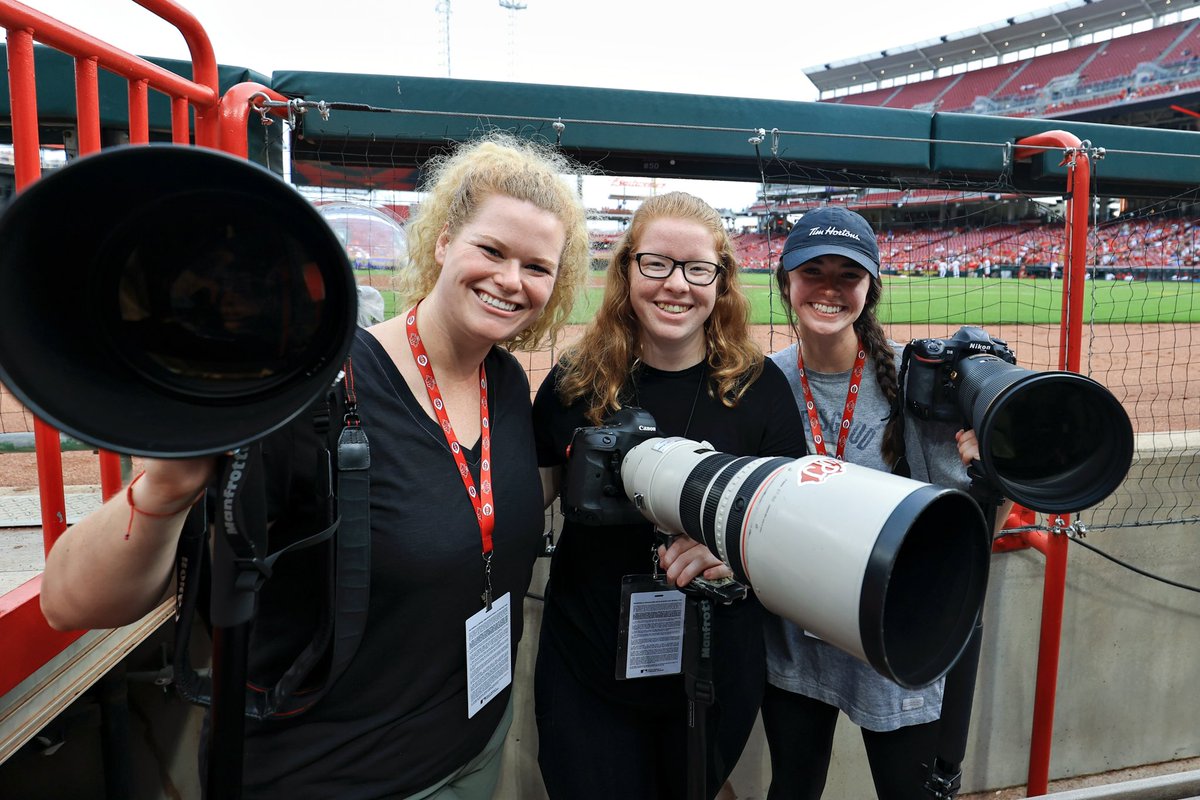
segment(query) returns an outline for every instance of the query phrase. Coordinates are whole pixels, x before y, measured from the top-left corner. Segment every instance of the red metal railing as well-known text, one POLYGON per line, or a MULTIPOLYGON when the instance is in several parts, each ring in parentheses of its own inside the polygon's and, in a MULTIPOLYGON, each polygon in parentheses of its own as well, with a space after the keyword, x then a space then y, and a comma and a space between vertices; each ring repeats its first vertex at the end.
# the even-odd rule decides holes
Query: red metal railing
MULTIPOLYGON (((169 0, 133 0, 175 26, 186 40, 192 55, 193 77, 190 81, 85 34, 13 0, 0 0, 0 23, 8 32, 9 81, 17 189, 23 189, 40 176, 34 41, 53 47, 74 57, 79 151, 81 155, 100 149, 98 70, 103 69, 128 79, 129 138, 132 143, 149 142, 148 93, 153 90, 170 96, 172 140, 179 145, 190 142, 189 113, 194 113, 194 143, 245 156, 247 152, 246 124, 255 96, 285 99, 260 84, 240 84, 220 97, 215 58, 208 37, 192 15, 169 0)), ((1046 556, 1041 627, 1027 791, 1030 796, 1047 792, 1066 577, 1066 536, 1039 529, 1001 538, 996 542, 996 553, 1031 547, 1046 556)), ((1051 131, 1019 141, 1014 156, 1021 161, 1053 147, 1066 150, 1068 211, 1060 358, 1060 368, 1079 371, 1090 182, 1090 160, 1079 139, 1063 131, 1051 131)), ((20 645, 3 647, 7 656, 0 660, 0 695, 10 690, 82 634, 50 630, 38 608, 39 576, 0 598, 0 641, 20 645)), ((47 552, 67 525, 58 432, 38 419, 35 428, 44 541, 47 552)), ((120 466, 112 453, 100 455, 102 491, 107 498, 120 489, 120 466)), ((1032 513, 1018 511, 1008 525, 1031 525, 1032 513)), ((1069 525, 1067 516, 1055 516, 1051 526, 1069 525)))
MULTIPOLYGON (((34 56, 35 42, 57 49, 75 59, 76 122, 80 157, 101 149, 99 73, 102 69, 128 80, 128 133, 131 144, 150 142, 149 93, 154 90, 171 98, 171 141, 222 149, 244 157, 247 153, 246 126, 253 96, 286 99, 261 84, 249 83, 233 87, 224 99, 220 94, 217 65, 208 36, 193 15, 170 0, 134 0, 137 4, 178 28, 191 52, 193 77, 191 81, 84 33, 14 0, 0 0, 0 25, 6 28, 16 187, 19 192, 40 177, 40 148, 34 56)), ((6 655, 0 662, 0 694, 6 693, 81 636, 83 632, 57 632, 49 628, 40 610, 39 599, 41 576, 0 597, 0 648, 6 655)), ((44 547, 47 553, 67 526, 59 432, 37 418, 34 431, 44 547)), ((101 492, 107 500, 121 488, 120 464, 116 453, 100 453, 101 492)))
MULTIPOLYGON (((1047 794, 1065 595, 1068 541, 1065 534, 1044 530, 1032 530, 997 539, 993 552, 1006 552, 1032 547, 1046 558, 1032 728, 1026 792, 1030 797, 1047 794)), ((1090 156, 1079 139, 1066 131, 1049 131, 1019 140, 1013 155, 1018 160, 1026 160, 1051 148, 1064 150, 1064 157, 1059 166, 1067 165, 1066 205, 1067 209, 1059 363, 1060 369, 1078 372, 1081 360, 1087 239, 1090 204, 1090 156)), ((1032 513, 1020 508, 1017 518, 1010 517, 1009 527, 1033 525, 1035 518, 1032 513)), ((1070 524, 1069 515, 1054 515, 1050 522, 1050 528, 1064 528, 1070 524)))

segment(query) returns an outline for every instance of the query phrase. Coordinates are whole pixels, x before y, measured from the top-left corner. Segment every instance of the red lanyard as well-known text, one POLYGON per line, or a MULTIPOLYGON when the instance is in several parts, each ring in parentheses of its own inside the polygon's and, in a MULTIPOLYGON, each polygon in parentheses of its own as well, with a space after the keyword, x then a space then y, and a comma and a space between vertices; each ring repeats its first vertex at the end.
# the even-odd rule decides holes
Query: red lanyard
MULTIPOLYGON (((857 355, 851 374, 850 382, 842 417, 835 456, 839 460, 844 460, 845 448, 856 405, 857 397, 863 373, 866 357, 860 339, 857 343, 857 355)), ((797 351, 797 364, 805 399, 805 405, 809 420, 817 455, 827 455, 825 444, 814 399, 809 385, 803 363, 802 349, 798 344, 797 351)))
POLYGON ((489 562, 493 547, 492 536, 495 523, 491 476, 491 460, 486 376, 483 364, 480 365, 480 428, 481 442, 480 487, 477 491, 461 447, 455 435, 434 376, 433 369, 417 328, 417 305, 406 315, 406 330, 410 347, 427 390, 428 395, 457 466, 464 485, 475 511, 479 524, 485 561, 489 562))

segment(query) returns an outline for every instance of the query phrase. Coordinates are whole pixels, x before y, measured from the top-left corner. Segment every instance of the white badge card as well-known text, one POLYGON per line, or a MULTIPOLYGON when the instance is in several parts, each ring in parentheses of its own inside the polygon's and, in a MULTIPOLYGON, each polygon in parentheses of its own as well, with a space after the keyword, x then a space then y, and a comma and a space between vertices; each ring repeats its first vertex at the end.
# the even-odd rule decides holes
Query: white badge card
POLYGON ((468 694, 468 718, 472 717, 512 682, 510 600, 510 593, 506 593, 493 601, 491 610, 483 608, 466 621, 467 686, 468 694))
POLYGON ((663 576, 629 575, 622 578, 622 586, 616 679, 621 680, 681 673, 686 595, 670 586, 663 576))

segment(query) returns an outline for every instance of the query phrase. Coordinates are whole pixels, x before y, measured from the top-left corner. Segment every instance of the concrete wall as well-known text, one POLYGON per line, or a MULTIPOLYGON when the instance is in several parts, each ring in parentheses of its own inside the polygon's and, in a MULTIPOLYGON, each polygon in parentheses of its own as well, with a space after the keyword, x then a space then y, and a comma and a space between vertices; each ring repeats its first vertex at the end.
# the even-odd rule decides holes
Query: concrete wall
MULTIPOLYGON (((1071 777, 1200 755, 1200 691, 1200 595, 1144 578, 1073 543, 1070 548, 1050 779, 1071 777)), ((962 791, 984 791, 1026 783, 1036 675, 1045 558, 1031 550, 993 555, 984 635, 962 791)), ((1080 515, 1077 520, 1095 528, 1086 541, 1138 567, 1182 583, 1200 584, 1200 453, 1189 438, 1189 448, 1176 448, 1178 455, 1137 458, 1124 485, 1101 505, 1080 515), (1161 504, 1191 523, 1149 527, 1112 527, 1129 521, 1132 509, 1161 504)), ((517 675, 517 713, 506 752, 498 798, 527 800, 545 797, 536 768, 536 734, 532 705, 532 674, 542 603, 530 599, 526 604, 526 638, 522 643, 517 675)), ((843 716, 838 726, 826 798, 872 797, 874 793, 858 729, 843 716)), ((763 798, 770 781, 769 756, 759 725, 730 781, 739 798, 763 798)), ((532 591, 541 593, 548 564, 543 560, 536 571, 532 591)))
MULTIPOLYGON (((1067 777, 1200 755, 1200 694, 1194 687, 1200 671, 1200 595, 1147 579, 1073 543, 1069 550, 1066 597, 1050 777, 1067 777)), ((1042 557, 1032 552, 995 556, 985 625, 987 632, 976 695, 972 745, 967 762, 968 786, 979 789, 1024 783, 1032 707, 1041 601, 1042 557)), ((1100 506, 1079 516, 1082 521, 1097 528, 1084 540, 1118 558, 1163 577, 1194 586, 1200 585, 1200 456, 1194 447, 1169 457, 1136 460, 1124 485, 1100 506), (1191 523, 1146 527, 1106 527, 1124 524, 1131 508, 1160 503, 1191 523)))
MULTIPOLYGON (((1147 580, 1072 543, 1069 552, 1068 579, 1051 775, 1055 779, 1200 755, 1200 693, 1194 688, 1200 669, 1200 595, 1147 580)), ((1023 551, 993 556, 983 647, 963 791, 979 791, 1023 784, 1026 780, 1040 619, 1043 560, 1037 552, 1023 551)), ((201 715, 165 691, 141 682, 130 687, 130 756, 136 798, 198 798, 195 755, 201 715)), ((65 743, 49 755, 32 745, 0 766, 0 798, 102 797, 97 712, 84 706, 90 699, 70 709, 65 743)), ((1193 447, 1188 455, 1137 461, 1123 487, 1098 508, 1082 515, 1083 522, 1096 527, 1125 523, 1130 507, 1180 501, 1180 518, 1200 519, 1200 451, 1193 447)), ((537 736, 533 715, 532 676, 543 604, 530 598, 525 604, 526 631, 515 676, 515 721, 508 738, 497 799, 536 800, 545 796, 536 762, 537 736)), ((1184 583, 1200 584, 1200 524, 1094 530, 1086 540, 1140 567, 1184 583)), ((843 718, 838 728, 826 798, 865 798, 874 795, 858 730, 843 718)), ((738 798, 762 798, 769 783, 769 760, 760 727, 754 734, 730 781, 738 798)), ((148 642, 125 661, 128 672, 151 671, 161 665, 161 638, 148 642)), ((549 562, 538 563, 531 591, 541 594, 549 562)))

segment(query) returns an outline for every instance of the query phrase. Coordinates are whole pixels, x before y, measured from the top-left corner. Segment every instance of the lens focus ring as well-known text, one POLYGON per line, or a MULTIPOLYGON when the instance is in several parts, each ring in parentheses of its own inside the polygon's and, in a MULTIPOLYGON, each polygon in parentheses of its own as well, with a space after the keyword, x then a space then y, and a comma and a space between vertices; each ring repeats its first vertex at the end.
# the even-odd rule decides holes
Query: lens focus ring
POLYGON ((700 513, 701 503, 708 487, 713 478, 724 466, 737 459, 736 456, 715 452, 700 461, 690 472, 681 490, 679 502, 679 516, 685 533, 697 541, 705 541, 700 525, 700 513))
POLYGON ((738 472, 745 466, 756 459, 752 457, 740 457, 728 463, 724 469, 715 477, 709 489, 703 510, 700 531, 704 542, 712 548, 718 547, 718 539, 715 528, 717 512, 720 504, 721 497, 729 483, 738 472))
MULTIPOLYGON (((730 542, 737 543, 741 542, 740 529, 751 500, 764 481, 775 472, 793 463, 792 459, 777 457, 754 460, 759 463, 739 485, 731 502, 723 531, 714 534, 726 545, 730 542)), ((736 576, 746 576, 745 566, 742 561, 741 547, 722 547, 725 556, 725 560, 736 576)))

